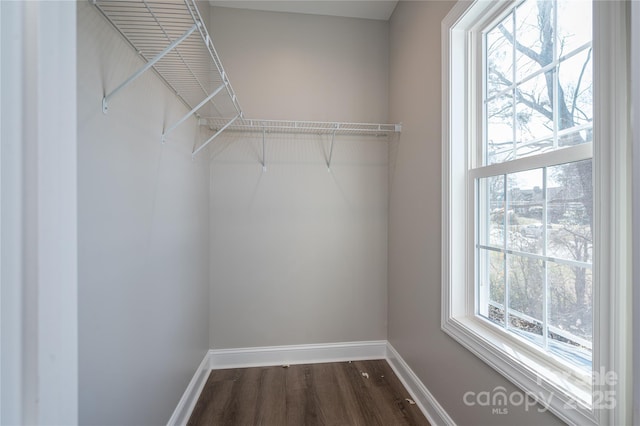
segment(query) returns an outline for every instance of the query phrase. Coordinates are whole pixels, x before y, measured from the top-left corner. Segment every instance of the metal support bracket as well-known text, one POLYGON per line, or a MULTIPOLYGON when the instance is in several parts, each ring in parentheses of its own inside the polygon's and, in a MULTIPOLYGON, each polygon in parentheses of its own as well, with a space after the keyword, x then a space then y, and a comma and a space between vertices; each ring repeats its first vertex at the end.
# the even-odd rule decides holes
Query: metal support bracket
POLYGON ((203 106, 220 92, 222 89, 226 87, 227 82, 225 82, 221 85, 195 107, 179 120, 165 131, 163 132, 162 137, 162 143, 164 143, 168 134, 190 117, 203 106))
POLYGON ((266 131, 264 127, 263 126, 262 145, 262 165, 263 171, 264 173, 267 169, 266 166, 266 156, 265 145, 266 131))
POLYGON ((118 92, 130 84, 139 77, 146 71, 153 66, 167 54, 191 35, 196 29, 202 25, 199 21, 185 32, 181 37, 174 41, 161 52, 137 71, 130 77, 122 83, 115 89, 107 95, 103 97, 102 104, 102 110, 105 115, 108 111, 108 102, 118 92))
POLYGON ((192 157, 194 157, 212 141, 224 131, 228 127, 234 123, 237 119, 241 117, 240 113, 232 119, 228 122, 222 127, 212 136, 202 144, 196 149, 192 152, 192 157))
POLYGON ((332 135, 330 147, 329 155, 327 163, 327 167, 328 171, 332 170, 330 169, 332 157, 333 150, 336 132, 338 128, 338 125, 336 125, 336 127, 333 132, 332 135))

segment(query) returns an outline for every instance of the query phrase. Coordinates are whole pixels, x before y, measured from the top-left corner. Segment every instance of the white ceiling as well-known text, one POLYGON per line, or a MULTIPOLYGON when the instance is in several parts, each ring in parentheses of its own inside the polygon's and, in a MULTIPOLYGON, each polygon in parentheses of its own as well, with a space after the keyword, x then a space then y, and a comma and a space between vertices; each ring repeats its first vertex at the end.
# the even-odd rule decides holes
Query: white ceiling
POLYGON ((210 0, 211 5, 216 6, 258 10, 322 15, 337 16, 381 20, 388 20, 397 4, 397 0, 393 1, 379 0, 344 0, 340 1, 334 0, 302 0, 276 1, 262 0, 258 1, 238 0, 216 1, 210 0))

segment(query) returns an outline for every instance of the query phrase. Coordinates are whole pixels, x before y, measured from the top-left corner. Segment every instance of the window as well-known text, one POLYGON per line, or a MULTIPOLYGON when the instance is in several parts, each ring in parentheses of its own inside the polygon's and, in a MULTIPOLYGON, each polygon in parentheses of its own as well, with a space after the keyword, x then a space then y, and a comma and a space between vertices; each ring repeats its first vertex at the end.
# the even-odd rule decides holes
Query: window
POLYGON ((510 2, 459 2, 443 22, 443 167, 445 186, 443 193, 443 330, 568 423, 588 424, 629 423, 629 407, 625 393, 629 347, 626 337, 629 329, 628 223, 628 116, 626 96, 626 7, 625 2, 551 1, 522 0, 510 2))
POLYGON ((478 314, 540 347, 547 353, 589 372, 592 366, 593 289, 592 283, 593 223, 592 147, 593 102, 592 85, 591 9, 589 2, 576 8, 576 3, 526 0, 481 32, 483 69, 482 82, 482 137, 478 138, 477 157, 470 167, 468 185, 476 190, 474 203, 476 262, 475 290, 478 314), (562 150, 562 155, 541 155, 562 150), (494 163, 502 166, 499 175, 495 169, 494 163), (569 149, 584 144, 588 145, 581 149, 569 149))

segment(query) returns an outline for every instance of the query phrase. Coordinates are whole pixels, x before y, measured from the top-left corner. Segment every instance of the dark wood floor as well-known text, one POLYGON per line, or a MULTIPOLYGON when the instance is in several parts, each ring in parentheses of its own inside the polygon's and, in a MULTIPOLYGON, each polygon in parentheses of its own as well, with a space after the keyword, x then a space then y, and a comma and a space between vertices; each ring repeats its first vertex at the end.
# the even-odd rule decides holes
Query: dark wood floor
POLYGON ((365 426, 430 425, 419 408, 406 400, 411 398, 385 360, 296 365, 285 368, 281 366, 218 370, 212 371, 191 416, 188 425, 248 425, 281 426, 324 425, 365 426))

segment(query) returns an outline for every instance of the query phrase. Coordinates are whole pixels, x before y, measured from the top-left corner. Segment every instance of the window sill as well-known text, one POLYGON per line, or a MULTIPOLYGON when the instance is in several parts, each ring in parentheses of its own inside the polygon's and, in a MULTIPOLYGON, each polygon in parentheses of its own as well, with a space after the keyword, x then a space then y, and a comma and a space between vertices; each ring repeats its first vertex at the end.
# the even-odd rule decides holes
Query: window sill
MULTIPOLYGON (((569 424, 595 425, 600 424, 592 407, 592 389, 590 375, 539 354, 536 348, 516 336, 512 336, 480 318, 467 316, 450 318, 442 324, 442 329, 453 338, 521 389, 522 393, 514 397, 507 395, 504 401, 516 405, 523 405, 526 410, 550 411, 569 424), (526 402, 525 395, 531 398, 526 402), (567 368, 571 368, 569 375, 567 368), (534 399, 538 404, 533 403, 534 399)), ((497 394, 500 388, 485 390, 490 393, 491 402, 499 398, 497 394)), ((501 406, 488 406, 493 409, 500 409, 501 406)))

